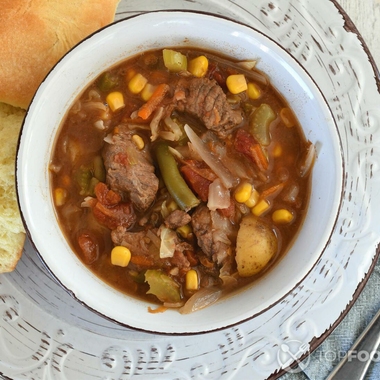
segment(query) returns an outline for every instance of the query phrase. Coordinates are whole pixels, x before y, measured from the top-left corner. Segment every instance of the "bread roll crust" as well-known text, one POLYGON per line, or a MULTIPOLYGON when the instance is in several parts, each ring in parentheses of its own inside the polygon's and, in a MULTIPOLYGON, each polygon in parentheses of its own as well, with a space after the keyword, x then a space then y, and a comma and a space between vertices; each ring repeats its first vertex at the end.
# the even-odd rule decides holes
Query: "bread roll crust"
POLYGON ((49 71, 68 50, 88 35, 113 21, 115 14, 116 8, 120 0, 32 0, 0 0, 0 41, 0 101, 18 107, 26 109, 39 85, 49 71))
POLYGON ((0 273, 9 272, 14 269, 22 254, 25 238, 25 233, 23 224, 20 215, 16 196, 15 177, 15 163, 16 149, 19 133, 25 114, 24 110, 0 103, 0 273))

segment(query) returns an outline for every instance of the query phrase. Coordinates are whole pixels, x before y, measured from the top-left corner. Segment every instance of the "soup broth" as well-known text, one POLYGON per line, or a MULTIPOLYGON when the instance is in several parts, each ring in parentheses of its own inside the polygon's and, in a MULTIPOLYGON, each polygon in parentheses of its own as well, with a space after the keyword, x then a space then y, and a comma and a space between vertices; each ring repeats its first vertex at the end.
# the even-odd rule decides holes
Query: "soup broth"
POLYGON ((251 282, 271 268, 289 248, 302 224, 307 208, 315 149, 306 138, 292 110, 264 73, 256 69, 254 61, 237 62, 213 53, 191 48, 168 49, 149 51, 128 59, 103 73, 89 85, 69 110, 60 129, 52 156, 50 168, 53 197, 59 223, 74 252, 86 266, 104 281, 122 292, 162 305, 159 310, 170 307, 189 313, 204 306, 198 300, 208 298, 217 299, 225 293, 251 282))

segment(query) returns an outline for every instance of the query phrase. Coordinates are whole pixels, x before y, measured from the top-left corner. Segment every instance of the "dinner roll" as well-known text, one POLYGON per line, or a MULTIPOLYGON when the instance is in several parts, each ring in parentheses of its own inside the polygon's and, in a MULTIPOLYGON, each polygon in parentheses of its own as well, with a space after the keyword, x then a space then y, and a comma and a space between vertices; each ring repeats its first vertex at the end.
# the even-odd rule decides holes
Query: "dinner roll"
POLYGON ((21 219, 16 198, 15 179, 15 159, 17 142, 20 128, 25 114, 24 110, 0 103, 0 273, 12 271, 15 267, 21 256, 25 238, 25 233, 21 219))
POLYGON ((72 47, 88 35, 113 21, 119 0, 78 0, 74 1, 56 0, 33 0, 29 1, 21 0, 4 0, 1 2, 0 21, 0 101, 18 107, 27 108, 40 83, 58 60, 72 47))

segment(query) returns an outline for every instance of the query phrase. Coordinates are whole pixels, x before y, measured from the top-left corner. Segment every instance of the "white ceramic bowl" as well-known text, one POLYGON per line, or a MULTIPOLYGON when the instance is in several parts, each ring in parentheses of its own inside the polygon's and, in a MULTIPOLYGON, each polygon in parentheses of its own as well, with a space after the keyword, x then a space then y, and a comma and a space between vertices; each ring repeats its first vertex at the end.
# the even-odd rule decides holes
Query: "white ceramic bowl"
POLYGON ((17 159, 17 187, 20 207, 27 231, 46 266, 55 277, 76 299, 101 315, 124 325, 151 332, 178 334, 204 332, 224 328, 249 319, 276 303, 296 287, 311 270, 329 241, 338 213, 341 197, 343 165, 339 138, 332 115, 323 97, 311 78, 291 56, 272 40, 252 28, 215 16, 189 12, 170 11, 148 13, 123 20, 109 26, 89 37, 73 49, 55 66, 39 88, 28 110, 22 130, 17 159), (268 74, 272 82, 291 105, 304 129, 306 137, 317 146, 318 156, 313 170, 312 187, 309 209, 302 228, 295 243, 281 261, 261 279, 242 291, 196 313, 185 315, 169 310, 165 313, 155 314, 148 313, 146 303, 124 295, 105 284, 88 270, 71 250, 57 222, 51 195, 48 167, 57 131, 66 112, 84 88, 105 69, 139 52, 169 46, 188 46, 217 51, 238 59, 259 59, 258 68, 268 74))

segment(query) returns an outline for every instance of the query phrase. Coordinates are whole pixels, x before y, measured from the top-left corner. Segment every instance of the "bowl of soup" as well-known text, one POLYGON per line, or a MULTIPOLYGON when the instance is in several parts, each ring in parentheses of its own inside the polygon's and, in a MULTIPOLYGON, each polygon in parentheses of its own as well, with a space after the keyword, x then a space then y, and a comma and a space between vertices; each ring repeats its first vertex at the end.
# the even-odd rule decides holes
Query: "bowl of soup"
POLYGON ((293 290, 311 270, 329 242, 340 207, 343 165, 338 131, 326 101, 309 74, 277 43, 253 28, 215 15, 180 11, 147 13, 121 20, 88 37, 63 57, 41 84, 28 110, 22 129, 17 158, 17 188, 21 212, 28 234, 46 267, 61 285, 81 303, 95 312, 124 326, 157 333, 189 334, 219 330, 250 319, 277 303, 293 290))

